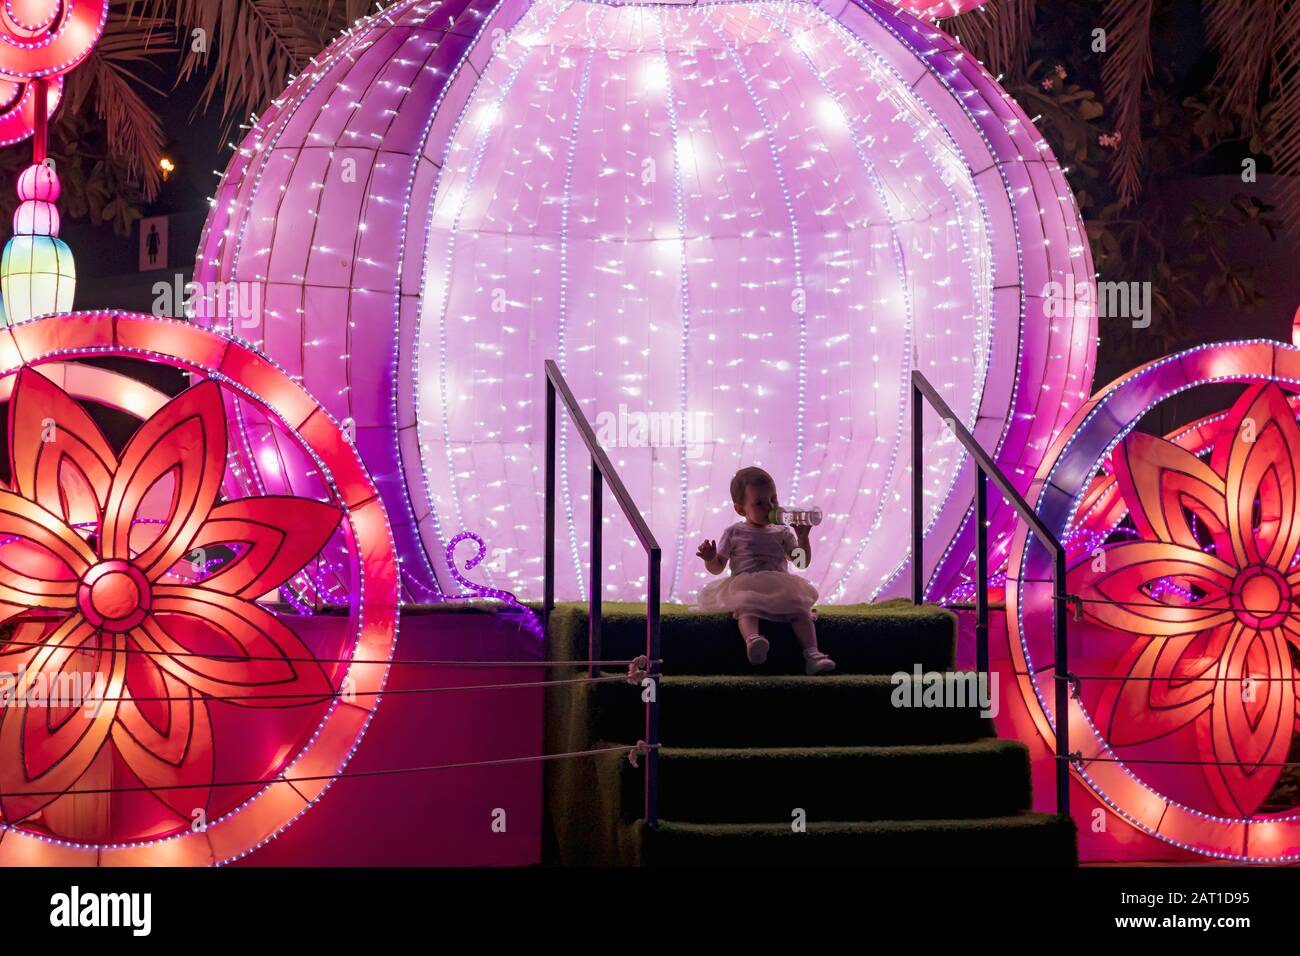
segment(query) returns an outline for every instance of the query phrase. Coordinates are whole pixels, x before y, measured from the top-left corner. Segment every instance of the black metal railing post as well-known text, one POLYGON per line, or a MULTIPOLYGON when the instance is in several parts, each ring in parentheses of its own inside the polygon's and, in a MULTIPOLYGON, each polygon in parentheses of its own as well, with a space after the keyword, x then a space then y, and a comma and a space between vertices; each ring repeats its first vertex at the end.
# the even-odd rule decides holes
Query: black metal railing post
POLYGON ((913 369, 912 379, 912 583, 913 603, 920 604, 924 599, 922 487, 920 479, 924 464, 922 428, 925 402, 934 408, 972 458, 976 468, 975 517, 976 522, 977 668, 980 674, 989 674, 987 590, 989 586, 987 484, 990 479, 1053 559, 1055 711, 1056 710, 1055 774, 1057 814, 1069 816, 1069 705, 1072 687, 1068 666, 1067 617, 1070 598, 1066 591, 1066 551, 992 459, 983 449, 921 372, 913 369))
POLYGON ((659 730, 659 680, 661 652, 660 639, 660 583, 661 551, 656 547, 650 550, 648 557, 647 600, 647 656, 649 663, 649 677, 652 682, 646 710, 646 731, 645 738, 649 747, 646 759, 644 806, 644 815, 647 825, 653 827, 658 823, 658 795, 657 791, 659 730))
POLYGON ((976 609, 976 667, 980 674, 987 675, 989 671, 989 619, 988 582, 989 578, 988 563, 987 477, 983 470, 976 469, 975 516, 977 533, 976 556, 977 580, 976 609))
POLYGON ((603 499, 606 486, 647 553, 647 584, 646 675, 651 682, 646 698, 644 808, 646 824, 654 827, 658 821, 659 678, 661 669, 661 549, 597 438, 594 431, 554 360, 544 361, 546 384, 546 442, 544 580, 543 612, 547 623, 554 607, 557 414, 560 403, 564 405, 591 458, 590 595, 588 625, 588 677, 597 677, 602 657, 603 551, 603 499))
POLYGON ((546 424, 544 530, 544 571, 543 626, 549 627, 549 618, 554 606, 555 552, 554 542, 556 507, 556 439, 557 417, 556 387, 548 375, 546 381, 546 424))
POLYGON ((1069 772, 1070 762, 1069 739, 1069 724, 1071 684, 1068 662, 1066 573, 1066 557, 1064 549, 1058 543, 1055 550, 1053 579, 1054 595, 1054 661, 1056 725, 1055 730, 1057 811, 1060 816, 1069 816, 1069 772))
POLYGON ((924 517, 923 488, 923 451, 921 439, 924 421, 924 405, 922 393, 914 377, 912 391, 912 469, 911 480, 912 556, 912 601, 918 605, 924 602, 923 522, 924 517))
POLYGON ((595 678, 600 667, 592 662, 601 660, 602 598, 603 543, 602 512, 603 484, 598 463, 593 456, 591 464, 591 492, 590 513, 591 519, 590 542, 590 582, 588 638, 589 676, 595 678))

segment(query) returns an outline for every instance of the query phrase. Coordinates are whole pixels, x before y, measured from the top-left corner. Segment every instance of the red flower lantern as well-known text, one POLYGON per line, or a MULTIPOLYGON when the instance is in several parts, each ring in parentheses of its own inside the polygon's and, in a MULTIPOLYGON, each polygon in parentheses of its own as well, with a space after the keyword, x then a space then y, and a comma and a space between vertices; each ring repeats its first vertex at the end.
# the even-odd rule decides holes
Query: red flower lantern
MULTIPOLYGON (((344 432, 296 385, 265 359, 220 335, 144 316, 98 313, 53 316, 0 332, 0 377, 14 374, 9 403, 9 484, 0 491, 0 618, 11 632, 0 637, 0 692, 0 863, 213 863, 245 854, 300 815, 340 772, 368 723, 386 674, 396 624, 396 564, 382 506, 344 432), (155 408, 117 449, 85 407, 42 372, 88 354, 148 356, 186 369, 203 380, 155 408), (294 492, 233 495, 241 483, 227 469, 232 444, 259 430, 318 463, 317 484, 294 492), (284 586, 314 601, 337 604, 329 614, 285 613, 259 599, 284 586)), ((113 381, 93 374, 82 383, 113 381)))
POLYGON ((1069 575, 1070 590, 1082 599, 1087 616, 1132 636, 1132 644, 1117 657, 1113 680, 1101 693, 1098 719, 1113 746, 1135 746, 1164 737, 1191 723, 1203 770, 1222 810, 1246 818, 1257 812, 1276 785, 1293 741, 1297 702, 1290 645, 1300 646, 1300 568, 1300 431, 1293 409, 1276 384, 1252 385, 1215 426, 1209 463, 1166 439, 1131 433, 1113 454, 1117 485, 1140 539, 1102 547, 1098 558, 1080 564, 1069 575))
POLYGON ((1073 770, 1107 809, 1141 831, 1181 848, 1211 857, 1261 863, 1300 860, 1300 805, 1294 797, 1296 736, 1300 729, 1300 693, 1295 684, 1300 625, 1300 349, 1262 339, 1198 347, 1143 365, 1093 397, 1052 446, 1034 480, 1035 509, 1046 526, 1065 544, 1072 609, 1057 609, 1052 596, 1051 554, 1021 529, 1013 543, 1007 592, 1012 661, 1025 704, 1051 747, 1059 720, 1053 692, 1053 615, 1068 613, 1069 672, 1078 678, 1068 713, 1073 770), (1191 422, 1162 437, 1135 430, 1161 403, 1207 384, 1224 389, 1229 382, 1242 388, 1230 408, 1191 422))

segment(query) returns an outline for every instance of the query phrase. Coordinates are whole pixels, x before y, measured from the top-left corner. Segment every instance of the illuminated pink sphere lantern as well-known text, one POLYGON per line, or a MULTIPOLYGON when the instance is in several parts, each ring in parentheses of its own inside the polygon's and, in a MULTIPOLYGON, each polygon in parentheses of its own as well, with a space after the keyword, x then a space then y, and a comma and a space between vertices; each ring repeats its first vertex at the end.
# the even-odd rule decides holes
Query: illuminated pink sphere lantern
MULTIPOLYGON (((689 602, 706 576, 694 547, 735 520, 727 485, 737 468, 757 463, 775 474, 783 503, 816 503, 826 513, 808 576, 830 603, 885 595, 909 560, 909 372, 922 369, 1016 481, 1027 484, 1051 439, 1090 391, 1096 327, 1091 307, 1048 308, 1052 288, 1079 288, 1093 276, 1086 240, 1062 171, 1028 118, 971 57, 931 23, 883 0, 625 4, 584 0, 400 2, 341 36, 256 122, 224 174, 199 253, 195 278, 212 294, 198 320, 244 336, 282 365, 348 427, 389 508, 411 598, 456 589, 442 558, 447 540, 465 528, 483 534, 495 559, 481 566, 492 583, 534 598, 540 594, 544 476, 543 360, 555 357, 664 548, 664 596, 689 602)), ((971 466, 939 420, 927 419, 926 522, 931 593, 961 580, 970 550, 971 466)), ((584 599, 590 461, 567 424, 559 444, 559 596, 584 599)), ((644 561, 630 530, 613 516, 605 532, 606 598, 644 595, 644 561)), ((292 466, 250 440, 247 466, 272 471, 292 466)), ((993 516, 995 536, 1010 524, 1000 509, 993 516)))

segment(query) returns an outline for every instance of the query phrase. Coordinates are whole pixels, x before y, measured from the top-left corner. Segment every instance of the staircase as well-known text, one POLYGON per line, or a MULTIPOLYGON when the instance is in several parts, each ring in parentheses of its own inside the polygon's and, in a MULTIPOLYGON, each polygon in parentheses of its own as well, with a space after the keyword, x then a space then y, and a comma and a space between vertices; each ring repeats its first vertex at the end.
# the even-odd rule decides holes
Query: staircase
MULTIPOLYGON (((840 666, 833 676, 805 677, 797 644, 787 625, 762 624, 772 646, 766 665, 751 668, 732 619, 724 615, 697 615, 677 605, 662 608, 663 675, 660 686, 659 827, 647 829, 640 820, 644 772, 618 753, 550 762, 547 775, 548 859, 561 864, 696 866, 878 865, 897 866, 1073 865, 1077 859, 1074 826, 1058 817, 1031 813, 1028 753, 1022 744, 995 738, 992 723, 973 708, 895 708, 891 673, 952 669, 956 619, 941 609, 891 601, 879 605, 819 608, 819 644, 840 666)), ((553 753, 632 744, 645 736, 641 687, 618 682, 549 688, 547 706, 547 749, 553 753)), ((605 605, 602 659, 632 659, 645 651, 645 608, 609 602, 605 605)), ((572 660, 586 657, 586 605, 558 605, 547 636, 547 659, 572 660)), ((583 669, 552 668, 551 679, 583 676, 583 669)))

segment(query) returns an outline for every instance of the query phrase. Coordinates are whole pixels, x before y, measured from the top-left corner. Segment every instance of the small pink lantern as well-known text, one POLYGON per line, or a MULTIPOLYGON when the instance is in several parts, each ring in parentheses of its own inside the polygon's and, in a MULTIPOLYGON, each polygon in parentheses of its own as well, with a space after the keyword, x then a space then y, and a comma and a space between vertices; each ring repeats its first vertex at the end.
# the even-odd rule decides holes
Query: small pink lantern
POLYGON ((70 248, 58 237, 60 218, 53 201, 59 194, 59 183, 52 166, 38 163, 27 168, 19 177, 18 194, 21 201, 13 216, 14 235, 6 244, 0 260, 0 292, 3 296, 7 321, 14 324, 48 313, 67 311, 72 308, 76 277, 75 263, 70 248))

